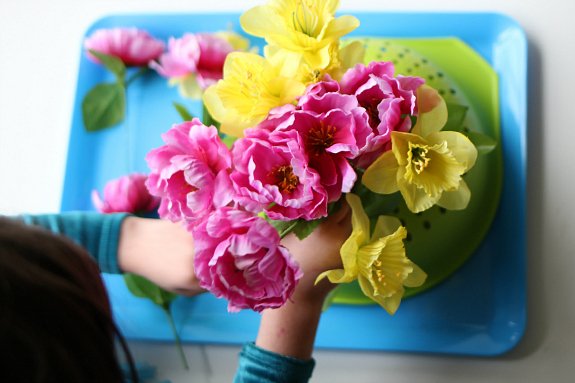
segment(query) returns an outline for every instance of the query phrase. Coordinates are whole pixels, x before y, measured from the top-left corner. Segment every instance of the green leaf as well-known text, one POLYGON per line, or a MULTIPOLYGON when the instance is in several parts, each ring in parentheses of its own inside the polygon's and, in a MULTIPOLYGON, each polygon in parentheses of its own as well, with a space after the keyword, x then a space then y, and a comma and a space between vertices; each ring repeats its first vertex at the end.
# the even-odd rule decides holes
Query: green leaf
POLYGON ((106 54, 90 49, 89 52, 94 56, 99 59, 104 66, 115 75, 118 81, 119 82, 123 83, 126 71, 126 67, 122 60, 115 56, 106 54))
POLYGON ((202 109, 203 107, 202 116, 203 124, 207 126, 213 125, 214 126, 219 130, 220 126, 220 123, 213 118, 207 109, 205 105, 205 104, 202 103, 202 109))
POLYGON ((143 277, 135 274, 124 274, 123 277, 127 287, 132 294, 137 297, 146 298, 150 300, 155 304, 167 310, 172 302, 177 296, 176 294, 165 290, 143 277))
POLYGON ((490 137, 481 133, 472 131, 467 133, 467 136, 476 147, 479 154, 486 154, 494 150, 497 145, 497 141, 490 137))
POLYGON ((396 210, 402 200, 401 194, 397 192, 389 195, 382 195, 371 191, 361 182, 356 182, 352 191, 352 192, 360 197, 364 210, 370 219, 375 220, 381 215, 396 215, 396 210))
POLYGON ((291 232, 298 223, 298 220, 287 221, 275 220, 268 220, 272 226, 274 226, 278 232, 280 236, 280 238, 284 238, 285 236, 291 232))
POLYGON ((183 104, 177 102, 173 102, 173 105, 176 109, 183 121, 191 121, 194 117, 183 104))
POLYGON ((268 220, 273 227, 277 230, 281 238, 283 238, 287 235, 292 232, 301 240, 305 239, 305 238, 311 234, 324 219, 322 218, 318 219, 309 221, 301 219, 289 221, 273 220, 268 220))
POLYGON ((448 113, 448 118, 446 123, 442 130, 447 131, 456 131, 460 132, 462 130, 464 121, 469 108, 464 105, 453 103, 447 103, 448 113))
POLYGON ((237 139, 236 137, 231 136, 223 134, 220 134, 222 141, 230 150, 237 139))
POLYGON ((312 233, 323 220, 322 218, 308 221, 302 219, 298 220, 298 224, 294 227, 293 231, 297 237, 301 240, 305 239, 308 236, 312 233))
POLYGON ((322 307, 322 313, 328 310, 330 308, 333 303, 338 292, 339 288, 342 285, 338 285, 338 286, 330 291, 324 300, 322 307))
POLYGON ((123 121, 125 116, 125 106, 126 102, 125 89, 123 85, 116 83, 99 84, 94 87, 87 93, 82 102, 82 108, 84 127, 89 131, 96 131, 113 126, 123 121))

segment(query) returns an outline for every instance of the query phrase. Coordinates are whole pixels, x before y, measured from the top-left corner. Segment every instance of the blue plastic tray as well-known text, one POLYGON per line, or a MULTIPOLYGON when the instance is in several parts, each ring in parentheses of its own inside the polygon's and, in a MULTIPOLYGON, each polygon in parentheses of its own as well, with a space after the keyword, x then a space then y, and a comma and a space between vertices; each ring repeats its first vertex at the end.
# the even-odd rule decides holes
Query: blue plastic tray
MULTIPOLYGON (((328 348, 425 352, 477 355, 498 355, 513 348, 524 334, 526 316, 526 240, 525 235, 526 149, 527 43, 523 31, 516 22, 506 16, 489 13, 355 13, 362 23, 355 35, 416 38, 427 37, 459 37, 490 63, 499 76, 500 96, 501 136, 504 164, 503 190, 497 215, 484 241, 465 265, 437 287, 404 301, 393 318, 377 306, 334 305, 323 315, 317 338, 317 347, 328 348)), ((95 133, 84 132, 81 115, 81 99, 94 84, 111 78, 104 70, 86 59, 82 50, 61 210, 93 210, 90 200, 91 189, 101 189, 108 180, 135 171, 148 172, 144 159, 149 150, 162 144, 160 134, 180 119, 171 101, 183 102, 175 88, 169 88, 165 80, 153 75, 138 79, 128 91, 128 116, 124 125, 95 133)), ((184 341, 200 343, 241 343, 255 339, 259 320, 259 314, 247 311, 228 315, 225 302, 205 294, 195 298, 177 298, 174 309, 176 324, 184 341)), ((119 276, 105 275, 116 319, 124 335, 130 339, 172 341, 172 336, 163 313, 147 301, 130 295, 119 276)), ((239 31, 238 14, 217 14, 155 15, 117 15, 98 20, 85 34, 90 34, 94 29, 122 26, 136 26, 147 30, 156 37, 166 39, 188 32, 225 30, 230 26, 239 31)))

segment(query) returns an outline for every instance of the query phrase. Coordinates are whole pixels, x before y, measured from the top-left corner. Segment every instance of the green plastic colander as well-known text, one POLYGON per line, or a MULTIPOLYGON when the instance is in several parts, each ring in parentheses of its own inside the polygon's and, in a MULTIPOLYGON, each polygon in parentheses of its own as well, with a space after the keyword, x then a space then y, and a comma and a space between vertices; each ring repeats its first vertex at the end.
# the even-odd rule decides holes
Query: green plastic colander
MULTIPOLYGON (((501 144, 494 151, 479 156, 475 165, 464 177, 471 191, 471 201, 464 211, 448 211, 436 206, 422 213, 410 213, 398 194, 380 197, 400 201, 392 213, 402 220, 409 234, 405 243, 407 256, 422 268, 428 275, 426 282, 418 288, 406 289, 406 298, 432 288, 455 272, 473 253, 487 233, 496 213, 501 193, 503 170, 501 144)), ((353 38, 362 41, 366 48, 366 63, 373 61, 393 61, 397 74, 422 77, 443 96, 447 103, 458 103, 469 107, 464 123, 464 132, 473 131, 489 136, 499 142, 500 138, 499 115, 498 82, 496 73, 482 57, 458 38, 389 39, 388 38, 353 38)), ((374 304, 361 292, 358 283, 341 284, 335 292, 333 303, 350 304, 374 304)))

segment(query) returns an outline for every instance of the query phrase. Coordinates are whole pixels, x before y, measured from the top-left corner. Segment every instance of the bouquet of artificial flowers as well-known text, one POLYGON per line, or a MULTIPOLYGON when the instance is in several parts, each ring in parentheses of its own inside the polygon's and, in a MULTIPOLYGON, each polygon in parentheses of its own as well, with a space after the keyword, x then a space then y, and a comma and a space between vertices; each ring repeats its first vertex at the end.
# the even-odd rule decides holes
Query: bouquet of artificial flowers
POLYGON ((363 64, 364 48, 361 42, 340 40, 360 25, 355 16, 335 16, 338 0, 270 0, 269 4, 250 9, 239 18, 245 33, 266 39, 263 56, 249 50, 247 41, 236 35, 192 35, 170 40, 168 52, 157 56, 147 65, 179 86, 182 94, 189 97, 201 96, 206 112, 203 122, 194 117, 175 125, 162 135, 164 145, 150 151, 146 159, 151 170, 146 182, 149 192, 160 199, 158 211, 160 218, 184 223, 194 238, 196 248, 195 269, 203 287, 228 301, 229 312, 249 308, 256 311, 282 306, 291 295, 303 272, 281 244, 280 239, 291 232, 303 239, 345 200, 351 206, 353 233, 341 247, 342 269, 326 271, 318 279, 328 278, 332 283, 347 283, 357 280, 362 292, 392 314, 397 310, 406 288, 423 285, 427 275, 407 257, 403 241, 409 234, 398 218, 388 214, 367 215, 366 210, 375 211, 389 195, 399 193, 408 209, 416 215, 436 205, 446 209, 462 210, 472 197, 463 177, 473 166, 479 152, 467 136, 454 130, 442 131, 448 120, 448 108, 442 97, 420 77, 397 74, 392 62, 374 61, 363 64), (217 70, 208 69, 215 61, 221 64, 217 70))

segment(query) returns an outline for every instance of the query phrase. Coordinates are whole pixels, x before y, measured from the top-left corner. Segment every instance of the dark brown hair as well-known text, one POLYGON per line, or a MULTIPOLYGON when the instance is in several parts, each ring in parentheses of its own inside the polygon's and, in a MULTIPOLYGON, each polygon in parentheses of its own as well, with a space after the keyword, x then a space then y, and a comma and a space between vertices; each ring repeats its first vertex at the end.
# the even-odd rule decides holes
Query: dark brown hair
POLYGON ((134 383, 138 380, 129 351, 112 318, 108 297, 97 266, 85 250, 66 238, 55 235, 43 229, 25 225, 12 219, 0 217, 0 366, 0 380, 8 382, 123 382, 122 372, 116 353, 116 339, 122 348, 130 368, 131 378, 134 383))

